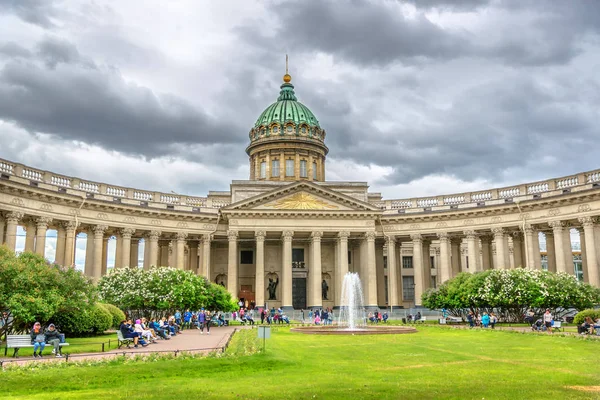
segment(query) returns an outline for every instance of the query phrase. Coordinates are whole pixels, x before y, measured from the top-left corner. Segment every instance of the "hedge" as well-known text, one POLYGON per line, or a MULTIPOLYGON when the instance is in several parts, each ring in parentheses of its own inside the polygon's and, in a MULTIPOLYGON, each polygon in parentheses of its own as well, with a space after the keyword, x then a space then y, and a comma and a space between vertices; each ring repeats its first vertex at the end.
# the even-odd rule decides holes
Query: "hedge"
POLYGON ((600 309, 586 309, 584 310, 579 312, 575 315, 574 319, 574 323, 578 325, 582 324, 584 321, 585 317, 591 317, 594 322, 599 318, 600 318, 600 309))

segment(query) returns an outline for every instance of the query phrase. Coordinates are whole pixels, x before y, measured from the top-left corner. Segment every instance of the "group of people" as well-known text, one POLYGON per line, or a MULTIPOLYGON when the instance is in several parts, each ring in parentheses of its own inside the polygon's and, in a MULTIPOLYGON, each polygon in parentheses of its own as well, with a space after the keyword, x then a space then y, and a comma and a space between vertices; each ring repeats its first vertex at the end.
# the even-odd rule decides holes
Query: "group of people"
POLYGON ((475 313, 470 311, 467 316, 467 320, 469 324, 470 328, 476 327, 489 328, 494 329, 496 324, 498 323, 498 317, 492 312, 488 314, 487 312, 483 312, 483 314, 475 313))
MULTIPOLYGON (((324 309, 319 309, 314 311, 309 310, 308 314, 308 318, 316 325, 332 325, 334 317, 332 308, 326 308, 324 309), (314 320, 312 319, 314 315, 314 320)), ((302 317, 304 322, 304 311, 302 311, 302 317)))
POLYGON ((284 324, 282 323, 290 324, 290 318, 285 314, 281 308, 276 309, 273 307, 269 310, 261 308, 259 309, 259 313, 261 321, 261 324, 267 323, 268 324, 284 324))
POLYGON ((377 324, 381 322, 386 323, 389 317, 387 311, 384 311, 384 313, 378 312, 380 311, 376 311, 374 312, 369 312, 368 316, 368 320, 369 322, 377 324))
POLYGON ((61 350, 60 343, 64 341, 64 336, 56 328, 54 324, 49 324, 47 328, 44 330, 39 322, 35 322, 30 333, 31 343, 34 347, 33 358, 43 358, 43 352, 47 344, 53 347, 52 353, 58 358, 63 357, 61 350))

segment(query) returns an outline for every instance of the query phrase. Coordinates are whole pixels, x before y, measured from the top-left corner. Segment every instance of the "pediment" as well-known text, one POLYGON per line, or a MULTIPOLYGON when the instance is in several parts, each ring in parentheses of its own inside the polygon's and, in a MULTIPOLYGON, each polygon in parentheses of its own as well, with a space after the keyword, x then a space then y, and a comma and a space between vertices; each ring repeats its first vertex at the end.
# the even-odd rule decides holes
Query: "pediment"
POLYGON ((236 210, 275 211, 291 210, 289 211, 327 211, 331 212, 338 211, 380 211, 378 208, 368 203, 362 202, 344 194, 340 193, 321 187, 315 183, 307 182, 296 182, 281 188, 231 204, 221 211, 236 210))

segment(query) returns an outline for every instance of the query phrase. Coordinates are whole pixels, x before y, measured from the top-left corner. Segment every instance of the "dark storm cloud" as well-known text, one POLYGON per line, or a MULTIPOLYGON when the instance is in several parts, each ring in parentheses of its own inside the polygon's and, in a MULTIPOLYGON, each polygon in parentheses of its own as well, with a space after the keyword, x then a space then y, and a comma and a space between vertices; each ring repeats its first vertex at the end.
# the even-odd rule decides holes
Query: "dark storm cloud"
POLYGON ((0 0, 0 15, 3 12, 14 14, 26 22, 46 28, 51 28, 55 26, 52 20, 57 14, 57 10, 53 0, 0 0))
POLYGON ((171 153, 171 144, 192 144, 229 143, 244 140, 227 121, 217 121, 179 97, 166 94, 157 94, 148 88, 129 83, 113 68, 97 66, 80 55, 75 46, 65 41, 51 39, 41 42, 33 60, 8 62, 0 71, 0 118, 12 122, 28 131, 52 134, 65 139, 97 144, 107 149, 153 157, 171 153))
POLYGON ((468 43, 464 35, 458 32, 445 31, 420 14, 413 18, 404 17, 397 5, 389 2, 376 2, 357 0, 345 0, 338 2, 286 1, 274 5, 270 8, 277 16, 272 23, 278 27, 274 31, 256 26, 240 28, 241 34, 247 42, 254 42, 257 46, 282 47, 305 52, 318 51, 334 54, 359 65, 386 64, 399 59, 407 61, 421 57, 439 59, 448 59, 459 57, 468 47, 468 43))

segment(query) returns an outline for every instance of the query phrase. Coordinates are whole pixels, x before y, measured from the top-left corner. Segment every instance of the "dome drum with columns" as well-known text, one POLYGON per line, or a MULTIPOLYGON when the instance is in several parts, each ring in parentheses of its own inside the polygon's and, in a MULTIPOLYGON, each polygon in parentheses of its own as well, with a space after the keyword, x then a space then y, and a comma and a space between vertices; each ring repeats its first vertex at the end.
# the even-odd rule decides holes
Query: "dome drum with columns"
MULTIPOLYGON (((249 180, 232 181, 229 191, 209 192, 205 198, 118 186, 59 174, 0 159, 0 243, 18 251, 34 251, 62 265, 75 266, 96 281, 111 268, 150 268, 154 266, 170 266, 195 272, 227 288, 234 295, 251 304, 290 308, 339 307, 342 276, 349 271, 360 273, 368 307, 418 307, 422 292, 460 273, 492 269, 525 268, 569 273, 600 288, 600 170, 507 187, 446 195, 400 199, 384 199, 380 193, 370 192, 367 182, 326 182, 324 134, 313 114, 305 106, 274 104, 261 115, 251 132, 249 180), (267 134, 265 129, 277 126, 277 134, 267 134), (47 251, 49 242, 54 243, 55 254, 47 251), (327 282, 327 297, 322 290, 322 280, 327 282)), ((296 102, 289 78, 283 85, 279 102, 296 102)))

